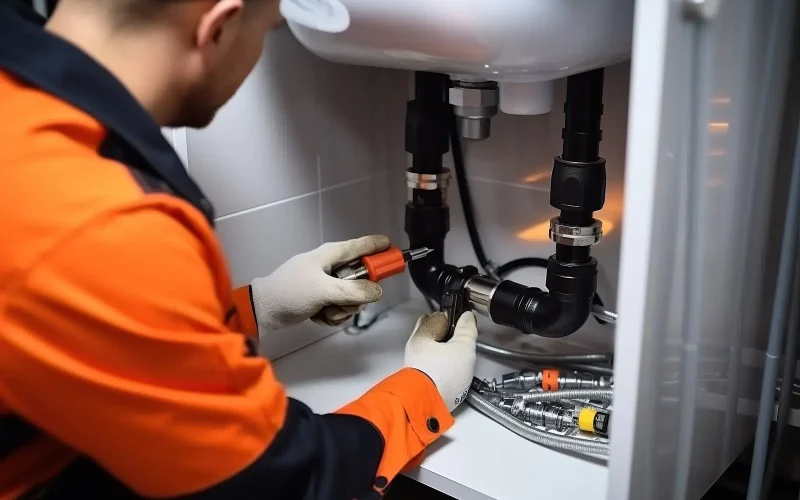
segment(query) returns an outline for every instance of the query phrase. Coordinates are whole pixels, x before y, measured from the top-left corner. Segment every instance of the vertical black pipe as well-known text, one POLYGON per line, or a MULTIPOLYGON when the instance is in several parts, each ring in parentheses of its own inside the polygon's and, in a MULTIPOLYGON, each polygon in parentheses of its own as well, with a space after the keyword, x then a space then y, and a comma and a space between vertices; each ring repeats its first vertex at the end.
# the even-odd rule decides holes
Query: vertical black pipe
POLYGON ((576 162, 593 162, 599 159, 599 145, 602 139, 601 122, 603 111, 603 97, 604 69, 600 68, 568 77, 567 84, 567 97, 564 105, 565 121, 565 126, 562 131, 563 146, 562 157, 565 161, 576 162))
MULTIPOLYGON (((599 146, 602 139, 601 126, 604 72, 602 68, 567 77, 567 94, 564 107, 565 125, 562 131, 562 156, 556 157, 551 181, 550 204, 560 210, 559 223, 571 226, 588 227, 592 225, 594 212, 604 207, 606 185, 605 162, 599 155, 599 146)), ((550 295, 540 298, 540 304, 549 306, 547 317, 540 324, 538 331, 552 336, 569 334, 580 328, 589 317, 596 289, 597 271, 597 260, 591 257, 589 246, 575 246, 556 244, 555 254, 549 258, 546 283, 550 295)))
POLYGON ((406 128, 406 151, 412 154, 412 172, 424 174, 437 174, 443 172, 442 157, 449 151, 448 138, 448 127, 449 105, 447 96, 449 79, 446 75, 423 72, 415 72, 415 98, 407 103, 406 128))
MULTIPOLYGON (((605 163, 600 161, 599 148, 602 139, 601 120, 603 112, 603 94, 604 70, 600 68, 568 77, 566 101, 564 105, 565 125, 562 131, 562 155, 556 159, 551 184, 551 205, 560 210, 559 218, 562 223, 575 226, 588 226, 592 224, 594 211, 602 209, 605 198, 605 163)), ((586 263, 590 261, 589 247, 570 247, 556 244, 556 259, 561 262, 586 263)))
MULTIPOLYGON (((448 97, 449 79, 446 75, 423 72, 415 72, 415 98, 407 104, 406 129, 406 151, 412 154, 412 165, 410 172, 421 174, 443 174, 443 155, 449 151, 449 125, 451 112, 448 97)), ((441 300, 441 288, 439 284, 439 277, 444 266, 444 241, 449 229, 449 211, 444 190, 434 190, 412 189, 410 198, 406 205, 406 216, 405 227, 411 248, 428 247, 434 251, 426 258, 409 264, 409 271, 416 286, 429 298, 437 302, 441 300)))

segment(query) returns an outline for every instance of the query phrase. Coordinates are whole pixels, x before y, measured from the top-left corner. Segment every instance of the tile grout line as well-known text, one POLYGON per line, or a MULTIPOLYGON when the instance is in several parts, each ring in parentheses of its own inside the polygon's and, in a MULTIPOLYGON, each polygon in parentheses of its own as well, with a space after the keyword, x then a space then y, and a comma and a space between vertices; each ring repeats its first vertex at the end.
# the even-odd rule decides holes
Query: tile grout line
POLYGON ((344 182, 314 191, 301 194, 242 210, 221 216, 215 219, 217 222, 237 216, 246 214, 298 200, 314 195, 319 194, 336 189, 367 181, 384 175, 387 171, 383 170, 380 172, 356 179, 344 182))
POLYGON ((348 181, 343 182, 330 186, 323 188, 321 188, 319 192, 321 193, 352 185, 355 184, 377 178, 388 173, 385 169, 375 173, 362 177, 348 181))
POLYGON ((549 192, 549 189, 541 187, 504 181, 474 176, 469 176, 469 179, 485 183, 492 184, 500 185, 510 187, 514 187, 522 189, 545 192, 549 192))
POLYGON ((229 214, 224 215, 217 218, 216 221, 221 221, 232 218, 236 216, 248 214, 257 211, 302 199, 318 194, 320 192, 315 190, 316 191, 309 192, 268 203, 242 210, 229 214))

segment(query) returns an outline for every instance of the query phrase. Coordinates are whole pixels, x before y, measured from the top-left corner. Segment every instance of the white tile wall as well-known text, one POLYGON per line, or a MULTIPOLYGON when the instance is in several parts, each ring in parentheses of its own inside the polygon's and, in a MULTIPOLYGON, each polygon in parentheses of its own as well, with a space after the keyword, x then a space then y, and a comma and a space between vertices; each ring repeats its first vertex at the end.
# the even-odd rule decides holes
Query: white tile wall
POLYGON ((221 110, 209 128, 187 132, 188 153, 190 169, 214 202, 220 217, 319 189, 317 158, 320 153, 319 141, 322 136, 317 108, 318 83, 325 76, 317 71, 326 64, 302 48, 285 26, 269 35, 265 42, 264 55, 235 97, 221 110))
MULTIPOLYGON (((269 273, 292 255, 315 248, 324 241, 336 241, 371 233, 388 233, 400 247, 407 241, 403 231, 405 192, 403 173, 407 159, 404 149, 405 102, 409 96, 409 73, 334 64, 313 56, 295 41, 288 29, 281 28, 267 38, 265 54, 250 78, 207 130, 185 132, 186 158, 190 172, 214 201, 219 216, 218 231, 226 249, 235 283, 239 285, 269 273)), ((500 114, 494 119, 491 139, 466 146, 467 167, 481 231, 488 256, 499 263, 523 256, 547 257, 554 249, 547 237, 547 221, 557 213, 549 204, 549 179, 553 156, 560 154, 565 83, 557 81, 554 110, 549 115, 525 117, 500 114)), ((629 70, 627 63, 606 69, 604 132, 601 154, 608 160, 608 188, 606 209, 601 213, 607 228, 606 238, 592 251, 600 262, 599 292, 613 308, 616 296, 629 70)), ((262 339, 264 353, 273 359, 306 345, 333 331, 307 323, 262 339)), ((460 265, 477 263, 465 229, 458 192, 453 185, 450 191, 452 228, 447 240, 447 262, 460 265)), ((391 307, 417 294, 406 275, 383 282, 385 294, 379 308, 391 307)), ((543 270, 526 270, 513 275, 516 281, 535 286, 545 286, 543 270)), ((597 328, 589 321, 587 329, 597 328)))
MULTIPOLYGON (((217 210, 217 230, 225 248, 234 283, 239 286, 271 272, 292 255, 313 249, 325 241, 336 241, 374 233, 386 233, 402 246, 402 221, 391 213, 392 209, 402 211, 402 204, 387 196, 390 171, 402 174, 404 160, 402 135, 409 74, 403 72, 332 64, 313 56, 298 43, 285 26, 267 37, 263 58, 235 97, 221 110, 212 125, 203 130, 190 130, 185 133, 188 170, 213 201, 217 210)), ((262 337, 262 354, 274 359, 316 341, 335 330, 306 323, 262 337)), ((391 307, 408 300, 408 284, 402 277, 384 281, 384 297, 377 309, 391 307)))

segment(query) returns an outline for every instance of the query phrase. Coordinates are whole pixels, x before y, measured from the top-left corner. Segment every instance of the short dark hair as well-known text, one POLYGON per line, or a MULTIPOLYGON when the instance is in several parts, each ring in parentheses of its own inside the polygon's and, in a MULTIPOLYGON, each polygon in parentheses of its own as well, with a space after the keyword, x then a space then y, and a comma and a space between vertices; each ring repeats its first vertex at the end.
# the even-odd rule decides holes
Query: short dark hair
MULTIPOLYGON (((117 16, 120 22, 135 26, 158 20, 159 16, 163 14, 165 8, 179 4, 192 2, 198 0, 106 0, 115 3, 115 8, 118 12, 117 16)), ((264 0, 242 0, 246 4, 252 4, 260 2, 264 0)))

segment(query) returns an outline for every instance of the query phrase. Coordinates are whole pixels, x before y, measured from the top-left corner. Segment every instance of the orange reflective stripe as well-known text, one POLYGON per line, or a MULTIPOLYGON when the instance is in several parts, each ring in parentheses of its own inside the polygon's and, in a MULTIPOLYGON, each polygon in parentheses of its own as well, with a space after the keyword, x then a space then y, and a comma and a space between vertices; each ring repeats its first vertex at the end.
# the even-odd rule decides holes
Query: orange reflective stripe
POLYGON ((242 332, 249 335, 258 337, 258 329, 251 299, 250 285, 234 289, 232 293, 234 305, 236 308, 239 319, 242 332))
POLYGON ((411 464, 418 464, 425 447, 438 438, 453 425, 454 420, 432 381, 423 373, 413 368, 404 368, 382 381, 357 400, 340 409, 337 413, 357 415, 371 422, 384 437, 385 445, 383 454, 376 476, 385 478, 389 481, 411 464))

